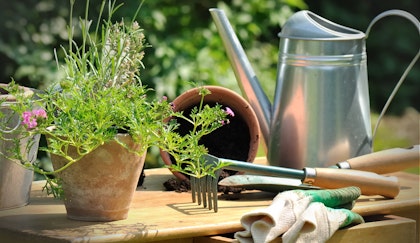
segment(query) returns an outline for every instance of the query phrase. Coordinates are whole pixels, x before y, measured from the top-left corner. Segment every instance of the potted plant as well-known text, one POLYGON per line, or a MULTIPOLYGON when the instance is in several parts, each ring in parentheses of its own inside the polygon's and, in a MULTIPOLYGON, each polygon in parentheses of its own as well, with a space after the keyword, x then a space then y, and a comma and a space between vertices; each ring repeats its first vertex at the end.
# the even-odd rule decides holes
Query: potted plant
MULTIPOLYGON (((64 50, 64 65, 60 66, 66 74, 64 79, 57 82, 40 95, 43 104, 35 104, 44 108, 38 109, 26 102, 27 98, 16 93, 19 102, 12 108, 22 115, 22 122, 27 130, 27 137, 36 134, 43 135, 47 138, 48 146, 42 149, 49 153, 55 170, 50 173, 20 158, 22 164, 46 176, 47 182, 45 189, 56 197, 63 197, 68 217, 73 219, 95 221, 107 221, 127 218, 128 209, 144 162, 144 156, 148 147, 158 142, 159 137, 154 134, 162 129, 162 122, 171 112, 169 104, 165 101, 152 101, 147 94, 149 90, 142 84, 139 77, 146 45, 143 31, 135 21, 127 22, 123 21, 111 22, 112 14, 121 6, 111 2, 103 1, 95 30, 91 34, 91 21, 87 20, 89 1, 86 1, 86 16, 79 23, 83 43, 78 44, 74 39, 75 28, 70 20, 68 31, 69 39, 69 48, 64 50), (102 17, 107 13, 109 17, 102 17)), ((9 90, 16 90, 14 82, 9 85, 9 90)), ((73 10, 74 1, 70 1, 70 14, 73 10)))
MULTIPOLYGON (((199 158, 207 151, 205 147, 200 145, 182 148, 184 139, 175 131, 179 125, 175 122, 167 122, 167 117, 187 118, 180 112, 175 112, 166 98, 154 99, 148 95, 151 90, 144 86, 140 79, 144 50, 147 46, 143 31, 135 20, 128 22, 124 21, 112 22, 112 14, 122 5, 116 5, 114 0, 108 3, 104 0, 100 9, 100 13, 94 33, 90 32, 92 22, 87 20, 88 12, 87 6, 85 18, 80 20, 79 26, 83 37, 80 46, 73 38, 74 28, 71 22, 68 29, 69 35, 69 48, 64 50, 64 65, 60 67, 65 71, 66 76, 39 95, 43 103, 27 103, 28 98, 20 94, 13 80, 7 87, 17 98, 17 102, 11 108, 21 116, 27 137, 35 135, 45 135, 49 146, 40 148, 51 155, 54 171, 47 171, 17 155, 14 161, 39 173, 45 175, 47 192, 64 199, 68 219, 95 221, 108 221, 126 218, 142 167, 144 163, 145 153, 150 146, 155 145, 177 156, 182 153, 182 162, 189 161, 189 165, 183 168, 194 176, 200 177, 212 173, 212 169, 196 170, 202 162, 199 158), (108 17, 103 19, 106 11, 108 17)), ((207 134, 217 129, 227 122, 228 113, 219 106, 213 107, 201 106, 194 123, 199 124, 201 132, 193 135, 193 139, 198 140, 203 134, 207 134)), ((70 13, 72 13, 74 1, 70 1, 70 13)), ((204 96, 207 89, 203 89, 204 96)))

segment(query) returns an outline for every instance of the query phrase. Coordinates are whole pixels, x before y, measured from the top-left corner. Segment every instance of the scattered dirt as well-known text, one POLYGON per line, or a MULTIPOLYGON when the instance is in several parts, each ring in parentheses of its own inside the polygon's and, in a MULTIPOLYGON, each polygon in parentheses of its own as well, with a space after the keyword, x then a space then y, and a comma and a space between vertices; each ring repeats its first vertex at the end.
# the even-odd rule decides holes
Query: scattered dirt
POLYGON ((186 192, 187 192, 191 189, 190 182, 189 180, 183 180, 181 181, 175 178, 171 178, 169 179, 163 183, 164 186, 167 191, 186 192))
MULTIPOLYGON (((187 192, 192 189, 191 188, 190 182, 189 180, 185 180, 181 181, 175 178, 171 178, 166 181, 163 184, 166 190, 169 191, 183 192, 187 192)), ((218 188, 218 192, 222 192, 224 194, 229 194, 233 193, 234 194, 239 193, 245 189, 241 188, 233 187, 220 186, 219 184, 218 188)), ((222 170, 222 172, 218 180, 222 180, 222 179, 227 177, 231 175, 230 174, 227 170, 222 170)))

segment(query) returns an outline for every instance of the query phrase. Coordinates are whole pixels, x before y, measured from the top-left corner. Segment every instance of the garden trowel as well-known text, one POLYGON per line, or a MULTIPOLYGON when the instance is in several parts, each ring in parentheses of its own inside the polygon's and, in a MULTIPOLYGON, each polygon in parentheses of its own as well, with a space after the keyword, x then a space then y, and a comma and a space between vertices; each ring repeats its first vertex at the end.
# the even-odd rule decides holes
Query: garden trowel
MULTIPOLYGON (((367 171, 382 174, 389 173, 420 166, 420 158, 419 145, 416 145, 409 148, 394 148, 372 153, 365 155, 352 158, 342 162, 340 162, 330 168, 353 169, 367 171)), ((319 188, 312 185, 303 183, 300 179, 286 178, 267 176, 246 174, 244 175, 235 175, 225 178, 218 183, 223 186, 239 187, 250 190, 254 189, 273 192, 278 192, 293 189, 315 189, 319 188)))
POLYGON ((224 169, 247 172, 257 175, 238 175, 230 176, 220 181, 218 185, 229 186, 238 186, 248 188, 267 190, 276 190, 274 185, 278 185, 278 189, 290 187, 310 187, 331 188, 329 189, 351 186, 358 186, 364 195, 381 195, 387 197, 394 198, 399 192, 399 188, 398 179, 393 176, 384 176, 374 173, 387 173, 400 170, 411 167, 419 166, 419 146, 417 145, 407 149, 398 148, 381 151, 361 156, 347 160, 347 167, 352 169, 339 169, 343 163, 339 163, 333 168, 305 168, 301 170, 281 167, 261 165, 233 160, 217 158, 210 155, 206 155, 206 159, 215 163, 222 161, 230 164, 224 169), (282 178, 294 179, 294 181, 286 180, 279 181, 278 179, 267 177, 258 177, 260 176, 273 176, 282 178), (364 172, 358 169, 364 169, 364 172))

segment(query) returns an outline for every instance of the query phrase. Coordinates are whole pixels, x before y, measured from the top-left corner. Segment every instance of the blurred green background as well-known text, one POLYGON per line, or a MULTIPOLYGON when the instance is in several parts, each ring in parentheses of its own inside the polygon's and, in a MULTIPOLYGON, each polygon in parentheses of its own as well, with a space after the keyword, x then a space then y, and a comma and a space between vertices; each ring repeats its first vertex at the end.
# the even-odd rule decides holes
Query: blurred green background
MULTIPOLYGON (((216 7, 224 9, 236 31, 260 80, 270 98, 274 89, 277 64, 278 39, 277 35, 285 21, 295 12, 301 9, 308 9, 332 21, 358 30, 365 31, 370 21, 378 14, 389 9, 401 9, 406 10, 420 18, 420 2, 412 0, 389 1, 371 0, 340 1, 326 0, 238 0, 223 1, 200 0, 145 0, 138 21, 145 30, 146 36, 152 47, 147 50, 145 60, 146 69, 142 73, 143 82, 154 88, 158 96, 166 95, 169 99, 173 99, 182 92, 190 88, 190 81, 206 84, 220 85, 239 92, 237 84, 219 37, 207 9, 216 7)), ((58 72, 53 50, 56 49, 59 61, 62 54, 60 46, 66 47, 66 26, 69 16, 69 2, 64 0, 33 0, 5 1, 1 0, 0 8, 0 82, 7 83, 13 78, 22 85, 42 89, 61 76, 58 72)), ((393 88, 406 67, 420 47, 420 38, 416 27, 409 21, 396 17, 388 17, 377 23, 372 30, 367 42, 369 82, 371 109, 373 114, 372 123, 376 122, 376 114, 380 112, 393 88)), ((384 121, 375 141, 375 150, 392 147, 418 144, 420 102, 418 98, 420 93, 420 65, 417 63, 398 92, 387 113, 390 118, 384 121), (410 118, 410 124, 402 126, 401 119, 410 118), (409 133, 396 134, 398 128, 409 133)), ((121 10, 117 13, 116 18, 129 18, 134 12, 139 1, 127 0, 121 10)), ((160 166, 158 152, 153 147, 146 162, 148 167, 160 166)), ((90 0, 91 19, 95 19, 101 0, 90 0)), ((78 0, 76 6, 74 16, 83 16, 85 1, 78 0)))

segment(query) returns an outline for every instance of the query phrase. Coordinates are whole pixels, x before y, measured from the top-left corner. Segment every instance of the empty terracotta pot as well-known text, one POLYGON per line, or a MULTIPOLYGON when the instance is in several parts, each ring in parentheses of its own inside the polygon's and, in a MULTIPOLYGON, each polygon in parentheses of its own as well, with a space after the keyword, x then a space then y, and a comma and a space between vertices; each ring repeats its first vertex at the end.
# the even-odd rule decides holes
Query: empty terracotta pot
MULTIPOLYGON (((204 137, 199 141, 208 148, 210 154, 222 158, 253 162, 256 156, 259 147, 260 131, 259 123, 255 114, 249 103, 242 97, 232 90, 218 86, 204 86, 212 93, 204 97, 204 103, 211 105, 219 104, 225 107, 229 107, 235 113, 235 117, 229 117, 230 123, 225 125, 204 137)), ((176 98, 173 102, 175 111, 184 111, 184 114, 189 114, 192 108, 199 105, 201 98, 198 87, 187 91, 176 98)), ((178 119, 180 126, 177 132, 184 136, 192 127, 191 125, 178 119)), ((165 164, 170 165, 174 162, 172 157, 166 152, 161 150, 160 154, 165 164)), ((189 178, 180 172, 171 171, 179 180, 186 180, 189 178)))

